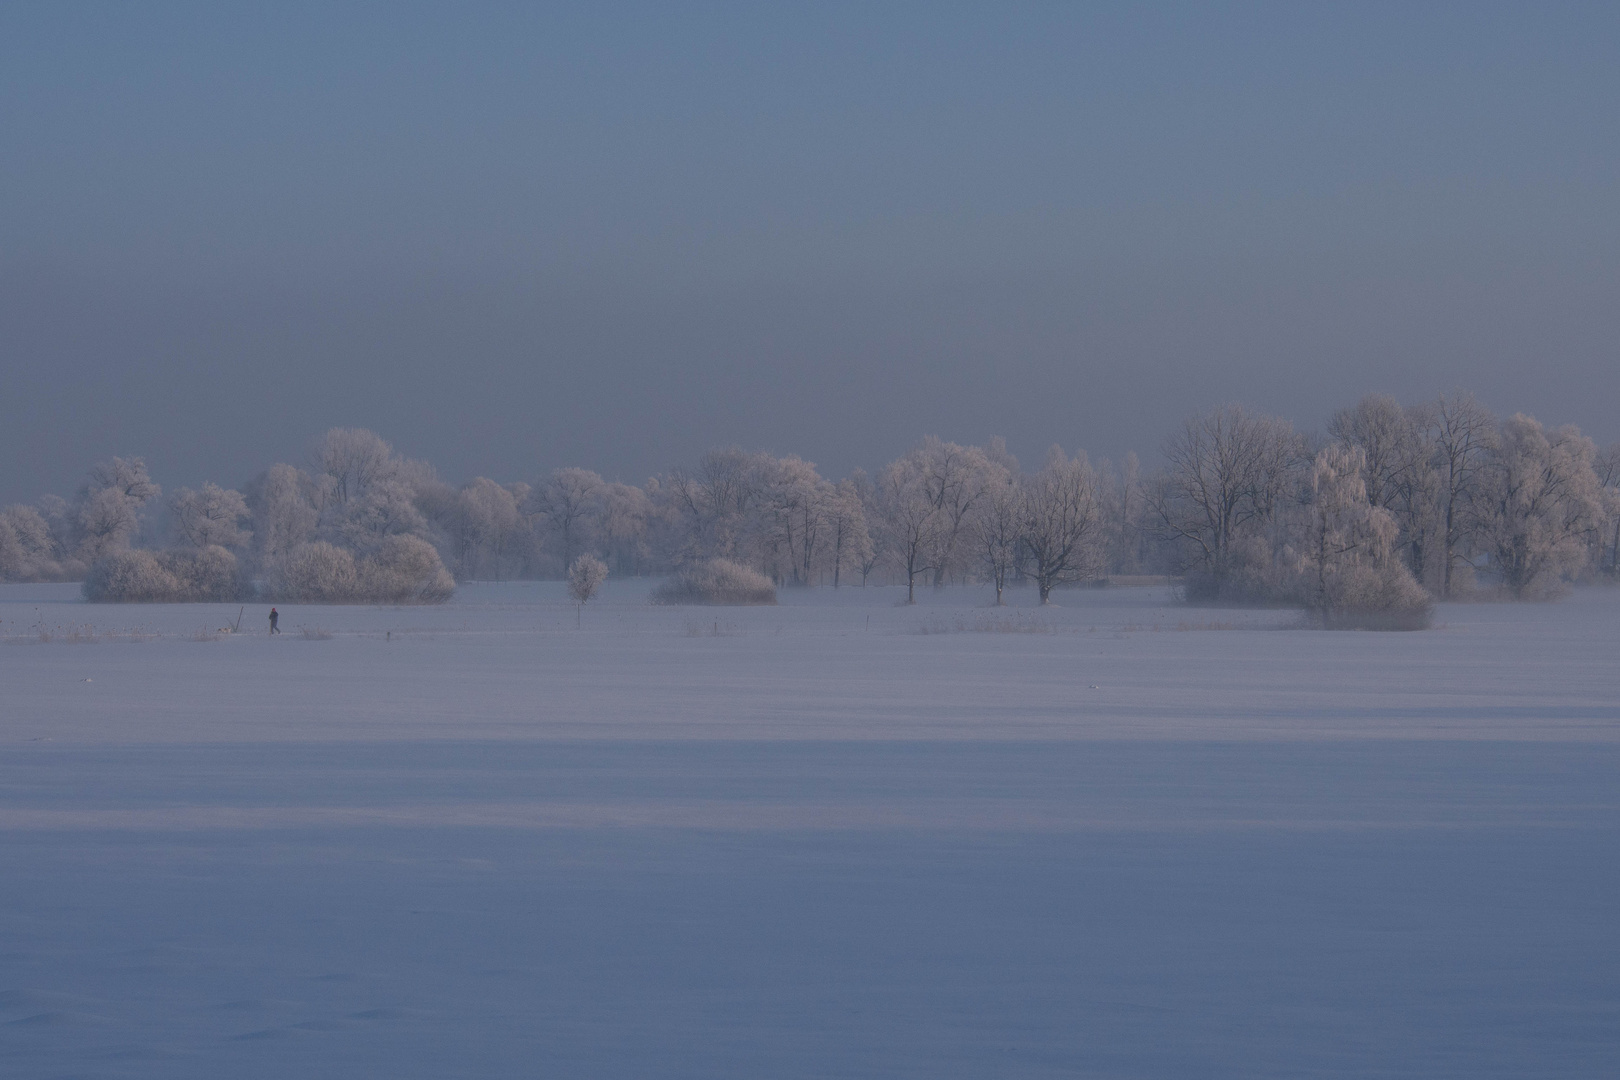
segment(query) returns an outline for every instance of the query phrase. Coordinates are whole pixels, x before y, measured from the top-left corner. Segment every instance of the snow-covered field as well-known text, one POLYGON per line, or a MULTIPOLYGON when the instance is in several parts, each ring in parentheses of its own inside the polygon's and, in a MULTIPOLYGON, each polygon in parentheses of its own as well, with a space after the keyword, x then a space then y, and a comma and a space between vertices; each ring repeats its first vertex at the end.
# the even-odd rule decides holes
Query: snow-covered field
POLYGON ((985 595, 949 589, 906 609, 892 589, 786 592, 779 608, 650 608, 644 584, 615 582, 579 616, 556 584, 465 585, 445 608, 282 607, 282 637, 265 635, 265 606, 248 608, 240 635, 218 635, 236 606, 91 607, 69 586, 0 586, 0 1075, 7 1077, 1234 1077, 1299 1076, 1612 1077, 1620 1063, 1620 592, 1584 591, 1557 605, 1446 605, 1425 634, 1329 634, 1289 629, 1289 613, 1174 608, 1162 589, 1073 590, 1053 609, 989 609, 985 595))

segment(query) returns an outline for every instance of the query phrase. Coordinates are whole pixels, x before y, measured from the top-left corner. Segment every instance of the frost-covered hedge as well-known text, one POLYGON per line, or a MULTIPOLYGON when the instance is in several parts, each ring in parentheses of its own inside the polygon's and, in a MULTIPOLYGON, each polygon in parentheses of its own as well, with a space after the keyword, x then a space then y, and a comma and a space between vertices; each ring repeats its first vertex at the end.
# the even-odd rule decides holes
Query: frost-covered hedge
POLYGON ((374 554, 357 559, 348 551, 326 542, 307 543, 292 551, 267 586, 272 598, 281 601, 356 603, 433 604, 449 600, 456 585, 432 545, 416 536, 397 535, 386 538, 374 554))
POLYGON ((1383 562, 1343 560, 1327 565, 1312 565, 1311 561, 1289 547, 1276 555, 1239 546, 1234 564, 1222 580, 1209 575, 1190 574, 1183 584, 1184 595, 1191 604, 1305 608, 1309 624, 1323 629, 1420 630, 1432 626, 1433 600, 1396 558, 1387 555, 1383 562))
POLYGON ((427 541, 415 536, 400 535, 387 538, 373 556, 359 560, 357 568, 361 595, 374 602, 405 604, 447 602, 454 593, 455 582, 444 566, 436 549, 427 541))
MULTIPOLYGON (((410 604, 443 603, 453 595, 455 584, 432 545, 416 536, 387 537, 374 553, 358 559, 346 550, 324 542, 307 543, 294 550, 263 585, 263 598, 282 602, 373 603, 410 604)), ((210 546, 199 549, 128 550, 112 553, 94 563, 82 587, 86 599, 95 602, 222 602, 253 598, 260 592, 242 577, 236 557, 223 547, 210 546)))
POLYGON ((240 598, 246 590, 239 574, 238 562, 232 553, 218 545, 198 549, 176 549, 157 552, 146 550, 130 550, 115 552, 97 560, 91 567, 82 586, 84 597, 91 602, 222 602, 240 598))
POLYGON ((725 559, 717 558, 684 570, 658 587, 651 596, 652 603, 671 605, 771 605, 777 602, 776 588, 772 581, 763 574, 725 559))
POLYGON ((1307 597, 1308 608, 1324 629, 1353 630, 1422 630, 1432 626, 1433 604, 1428 594, 1399 563, 1392 562, 1381 567, 1362 565, 1342 569, 1327 582, 1325 604, 1315 595, 1307 597))

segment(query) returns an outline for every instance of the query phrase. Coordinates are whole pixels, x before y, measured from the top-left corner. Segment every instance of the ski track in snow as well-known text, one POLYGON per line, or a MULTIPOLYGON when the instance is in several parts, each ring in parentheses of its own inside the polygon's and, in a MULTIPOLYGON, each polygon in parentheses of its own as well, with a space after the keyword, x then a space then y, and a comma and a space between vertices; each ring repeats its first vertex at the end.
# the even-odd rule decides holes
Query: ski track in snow
POLYGON ((227 636, 237 605, 86 606, 73 586, 0 586, 0 1075, 11 1077, 1570 1077, 1620 1076, 1620 593, 1582 589, 1558 605, 1444 604, 1431 632, 1328 634, 1292 629, 1290 612, 1182 609, 1162 589, 1069 590, 1056 608, 989 609, 981 592, 951 588, 899 607, 896 589, 786 591, 775 609, 651 608, 645 583, 615 581, 579 615, 555 582, 463 586, 452 604, 430 609, 281 605, 284 635, 269 638, 260 604, 227 636))

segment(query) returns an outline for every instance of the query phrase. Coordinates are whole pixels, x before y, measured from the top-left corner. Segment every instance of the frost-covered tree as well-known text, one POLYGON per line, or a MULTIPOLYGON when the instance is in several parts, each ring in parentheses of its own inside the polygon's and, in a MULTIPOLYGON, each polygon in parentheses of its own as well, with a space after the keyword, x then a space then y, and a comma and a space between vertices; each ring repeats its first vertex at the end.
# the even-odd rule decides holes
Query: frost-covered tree
POLYGON ((1600 535, 1595 562, 1600 569, 1612 576, 1620 575, 1620 443, 1614 443, 1598 454, 1594 461, 1594 467, 1601 489, 1606 526, 1600 535))
POLYGON ((89 471, 86 489, 90 494, 111 490, 139 507, 161 495, 161 488, 151 480, 143 458, 135 457, 127 459, 114 457, 106 461, 95 464, 89 471))
POLYGON ((597 540, 608 559, 621 574, 639 575, 653 556, 649 541, 649 521, 653 513, 653 506, 648 491, 630 484, 613 482, 604 485, 601 493, 600 514, 597 524, 597 540))
POLYGON ((608 568, 603 561, 590 554, 584 554, 575 559, 570 566, 567 581, 570 596, 581 606, 593 598, 608 575, 608 568))
POLYGON ((919 455, 914 452, 889 464, 879 476, 876 493, 876 506, 885 550, 905 577, 907 585, 907 603, 915 603, 915 585, 917 577, 935 569, 932 560, 944 549, 939 537, 943 527, 943 517, 930 486, 928 470, 919 455))
POLYGON ((1095 467, 1102 506, 1103 563, 1106 570, 1127 574, 1140 572, 1148 557, 1148 490, 1136 453, 1127 453, 1117 471, 1106 459, 1095 467))
POLYGON ((1397 500, 1405 477, 1418 460, 1420 441, 1418 428, 1411 414, 1388 394, 1371 394, 1364 397, 1353 406, 1340 410, 1333 415, 1328 424, 1328 434, 1345 446, 1361 450, 1363 483, 1367 502, 1372 506, 1389 509, 1397 500))
POLYGON ((676 550, 671 553, 676 562, 700 561, 715 557, 736 558, 746 546, 758 500, 771 459, 733 447, 708 451, 693 470, 674 469, 661 486, 661 496, 667 503, 674 530, 676 550))
POLYGON ((1294 482, 1302 447, 1300 438, 1285 420, 1253 413, 1236 405, 1223 407, 1186 422, 1164 445, 1165 469, 1151 489, 1152 511, 1163 537, 1185 544, 1192 552, 1189 594, 1202 599, 1225 597, 1232 592, 1234 576, 1251 568, 1247 564, 1275 548, 1270 532, 1294 482))
POLYGON ((819 565, 819 555, 826 523, 827 506, 832 496, 832 486, 818 474, 813 464, 794 456, 761 463, 757 538, 763 562, 778 581, 790 581, 795 584, 809 584, 819 565))
MULTIPOLYGON (((413 483, 413 505, 426 524, 420 535, 440 552, 441 560, 456 579, 469 577, 472 572, 467 565, 470 554, 468 543, 469 523, 465 520, 462 490, 433 475, 429 477, 418 477, 413 483)), ((520 557, 526 548, 527 524, 520 519, 517 538, 511 542, 511 546, 520 557)), ((519 489, 526 490, 526 485, 513 485, 519 489)))
POLYGON ((52 540, 53 548, 65 562, 70 562, 81 568, 85 565, 77 561, 74 551, 77 541, 77 528, 75 506, 56 494, 48 494, 38 499, 35 505, 38 513, 47 524, 52 540))
POLYGON ((369 430, 334 428, 317 442, 310 456, 316 470, 315 500, 319 513, 319 536, 359 554, 374 552, 387 537, 399 535, 425 536, 429 522, 416 505, 418 490, 438 483, 429 466, 398 457, 387 442, 369 430))
POLYGON ((331 498, 341 505, 362 497, 373 484, 393 476, 398 470, 398 462, 390 445, 377 434, 367 429, 351 428, 332 428, 317 442, 311 454, 311 460, 318 474, 330 479, 331 498))
POLYGON ((1603 520, 1601 486, 1593 467, 1596 445, 1571 425, 1548 432, 1533 418, 1518 413, 1502 422, 1481 463, 1467 514, 1478 541, 1504 585, 1517 599, 1553 586, 1559 578, 1576 572, 1585 560, 1588 540, 1603 520))
POLYGON ((83 561, 93 561, 113 552, 128 548, 139 527, 139 507, 112 489, 86 494, 77 510, 76 521, 79 542, 75 550, 83 561))
POLYGON ((1416 579, 1421 582, 1431 574, 1443 527, 1443 508, 1448 502, 1444 492, 1441 459, 1448 456, 1437 445, 1438 426, 1445 411, 1454 423, 1460 416, 1455 403, 1435 404, 1404 408, 1388 395, 1367 395, 1356 404, 1333 415, 1328 432, 1343 445, 1361 450, 1364 457, 1363 478, 1368 504, 1390 510, 1400 528, 1398 543, 1416 579))
POLYGON ((161 494, 161 488, 151 480, 143 459, 114 457, 91 467, 86 485, 81 489, 73 517, 76 556, 87 564, 111 552, 126 549, 140 529, 140 514, 143 507, 161 494))
POLYGON ((37 559, 55 559, 62 553, 52 534, 49 524, 37 509, 24 505, 13 505, 0 514, 13 529, 25 555, 37 559))
POLYGON ((825 523, 827 536, 828 558, 832 571, 834 588, 840 588, 843 571, 847 568, 859 570, 864 560, 869 557, 873 546, 866 520, 865 509, 859 488, 853 478, 847 478, 838 484, 827 501, 825 509, 825 523))
POLYGON ((489 478, 479 477, 470 482, 459 492, 456 544, 459 565, 464 576, 471 576, 481 566, 499 581, 503 562, 520 531, 522 520, 516 495, 489 478))
POLYGON ((569 568, 583 549, 594 544, 602 510, 604 483, 600 474, 580 468, 560 468, 532 489, 530 500, 563 568, 569 568))
POLYGON ((44 516, 34 507, 18 504, 0 510, 0 581, 44 581, 61 579, 68 574, 60 561, 62 553, 44 516))
POLYGON ((1004 603, 1003 595, 1009 578, 1015 568, 1026 525, 1026 506, 1025 493, 1016 470, 997 465, 987 479, 979 507, 972 520, 972 539, 976 553, 995 590, 995 602, 999 606, 1004 603))
POLYGON ((1437 514, 1439 521, 1437 531, 1440 549, 1440 596, 1445 599, 1453 594, 1457 569, 1466 565, 1465 555, 1471 524, 1476 518, 1469 512, 1476 499, 1476 484, 1484 461, 1494 441, 1496 425, 1495 418, 1469 394, 1455 394, 1438 398, 1427 410, 1427 438, 1438 500, 1437 514))
POLYGON ((576 558, 569 568, 567 579, 568 592, 577 604, 577 619, 582 619, 583 606, 595 596, 608 574, 608 566, 603 562, 591 554, 584 554, 576 558))
POLYGON ((1057 445, 1050 449, 1044 467, 1024 482, 1022 543, 1029 552, 1032 572, 1042 605, 1049 603, 1053 588, 1095 577, 1100 567, 1101 511, 1096 477, 1082 450, 1071 460, 1057 445))
POLYGON ((924 488, 937 513, 931 539, 935 549, 927 557, 936 588, 943 585, 947 574, 963 565, 966 556, 964 540, 972 516, 993 470, 982 448, 961 446, 929 435, 909 456, 914 462, 913 468, 921 475, 924 488))
POLYGON ((330 506, 322 521, 323 533, 336 539, 353 552, 364 554, 374 551, 389 537, 409 535, 419 537, 427 531, 427 521, 416 507, 416 487, 406 477, 389 477, 370 484, 359 497, 351 496, 347 502, 330 506))
POLYGON ((276 464, 246 485, 244 497, 250 513, 255 553, 259 567, 267 573, 282 565, 291 552, 314 538, 319 518, 316 483, 310 475, 290 464, 276 464))
POLYGON ((0 581, 21 581, 32 579, 33 563, 28 557, 15 528, 8 514, 0 512, 0 581))
POLYGON ((872 574, 888 557, 887 541, 877 485, 863 469, 856 468, 846 480, 860 505, 867 538, 864 550, 857 553, 853 568, 860 574, 862 587, 866 586, 872 574))
POLYGON ((1363 446, 1338 442, 1321 450, 1314 460, 1299 544, 1303 567, 1301 597, 1327 628, 1419 628, 1427 625, 1430 607, 1427 595, 1394 553, 1400 528, 1392 511, 1369 501, 1365 480, 1369 473, 1363 446))
POLYGON ((200 490, 181 488, 172 495, 169 503, 177 536, 185 543, 194 548, 217 546, 224 548, 242 547, 251 539, 251 534, 240 525, 251 517, 245 498, 240 492, 223 488, 212 482, 205 482, 200 490))

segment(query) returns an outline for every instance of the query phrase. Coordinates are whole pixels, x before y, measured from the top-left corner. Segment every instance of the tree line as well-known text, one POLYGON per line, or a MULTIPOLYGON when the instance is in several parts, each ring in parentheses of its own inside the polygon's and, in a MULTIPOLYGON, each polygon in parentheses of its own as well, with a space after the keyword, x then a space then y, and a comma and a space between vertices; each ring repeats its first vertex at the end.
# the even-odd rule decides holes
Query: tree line
POLYGON ((722 447, 635 486, 571 466, 528 481, 445 483, 428 464, 406 459, 370 430, 334 429, 318 440, 302 465, 276 464, 235 491, 210 483, 164 495, 138 457, 96 464, 73 499, 53 497, 0 510, 0 580, 87 580, 87 591, 109 599, 227 598, 248 593, 291 599, 426 601, 446 598, 454 580, 563 577, 582 555, 601 558, 616 576, 664 574, 720 558, 757 571, 782 586, 886 583, 916 588, 987 582, 1000 602, 1009 586, 1029 585, 1045 603, 1055 589, 1112 575, 1173 574, 1194 602, 1300 604, 1332 623, 1379 613, 1396 621, 1421 619, 1430 601, 1489 586, 1518 599, 1542 595, 1584 575, 1615 574, 1620 555, 1620 445, 1602 452, 1573 426, 1550 429, 1522 413, 1499 419, 1465 393, 1410 406, 1373 394, 1334 414, 1324 433, 1299 432, 1286 420, 1233 405, 1189 418, 1162 443, 1159 468, 1145 471, 1133 454, 1116 465, 1053 447, 1037 467, 1022 467, 999 438, 970 447, 930 437, 882 468, 833 480, 802 459, 722 447))

